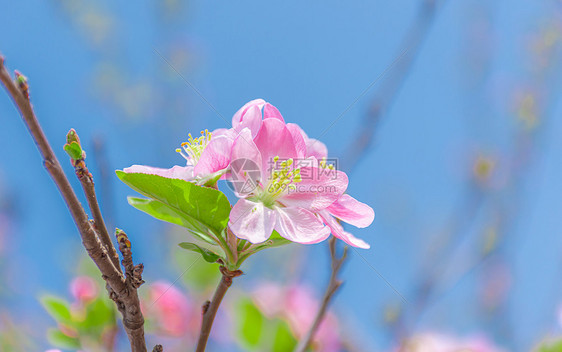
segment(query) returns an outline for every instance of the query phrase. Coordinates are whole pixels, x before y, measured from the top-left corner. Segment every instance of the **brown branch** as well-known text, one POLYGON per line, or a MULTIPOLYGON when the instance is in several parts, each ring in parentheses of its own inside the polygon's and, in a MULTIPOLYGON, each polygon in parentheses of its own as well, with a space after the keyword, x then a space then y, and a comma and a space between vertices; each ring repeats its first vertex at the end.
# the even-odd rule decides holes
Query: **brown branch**
POLYGON ((344 247, 342 255, 338 258, 336 251, 336 238, 332 237, 329 241, 329 245, 331 257, 331 273, 330 280, 325 292, 321 305, 309 330, 305 336, 300 341, 294 352, 305 352, 312 341, 316 332, 318 329, 327 311, 328 306, 337 290, 341 287, 342 281, 338 277, 339 272, 347 256, 347 247, 344 247))
POLYGON ((144 268, 143 264, 134 265, 132 257, 131 244, 126 234, 121 230, 117 228, 116 235, 119 249, 123 256, 122 264, 125 269, 127 288, 126 292, 109 295, 115 302, 123 317, 123 323, 131 344, 132 351, 146 351, 146 345, 144 335, 144 319, 140 307, 140 303, 137 290, 144 282, 142 279, 142 273, 144 268))
MULTIPOLYGON (((108 252, 113 263, 120 271, 119 261, 119 257, 114 246, 113 245, 100 209, 96 195, 94 183, 92 175, 89 171, 85 162, 85 158, 75 160, 71 159, 71 162, 75 169, 75 172, 82 186, 84 192, 94 221, 94 225, 97 231, 98 236, 108 252)), ((70 129, 69 136, 71 133, 80 145, 79 139, 74 129, 70 129)))
POLYGON ((100 271, 107 285, 111 298, 115 300, 123 317, 123 322, 131 343, 132 352, 147 352, 143 328, 144 320, 140 311, 140 305, 136 288, 132 283, 136 282, 134 271, 132 276, 124 277, 118 265, 116 266, 111 257, 115 249, 110 241, 106 246, 100 239, 98 227, 103 223, 102 219, 96 227, 89 219, 70 184, 41 127, 33 110, 29 97, 29 89, 26 77, 16 72, 16 78, 14 82, 4 65, 4 59, 0 54, 0 80, 19 111, 43 159, 43 164, 58 188, 67 206, 78 229, 85 249, 100 271))
POLYGON ((232 283, 232 279, 243 274, 241 270, 230 271, 221 265, 220 269, 222 277, 211 301, 206 301, 202 308, 202 322, 201 329, 196 349, 196 352, 204 352, 211 330, 214 319, 222 300, 232 283))

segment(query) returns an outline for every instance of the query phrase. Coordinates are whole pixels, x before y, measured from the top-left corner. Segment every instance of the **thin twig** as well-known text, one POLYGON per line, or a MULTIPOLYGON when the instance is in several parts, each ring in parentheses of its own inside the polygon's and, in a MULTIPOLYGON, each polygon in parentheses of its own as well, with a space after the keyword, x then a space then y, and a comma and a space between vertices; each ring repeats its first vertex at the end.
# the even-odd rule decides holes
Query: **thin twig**
MULTIPOLYGON (((75 173, 80 181, 85 194, 94 221, 94 225, 101 241, 106 248, 114 265, 118 268, 120 268, 119 263, 119 257, 113 245, 100 209, 98 200, 97 200, 93 178, 83 158, 78 160, 72 160, 72 163, 75 168, 75 173)), ((77 136, 75 131, 73 130, 68 133, 73 133, 77 136)))
POLYGON ((98 229, 88 217, 71 186, 44 133, 33 110, 29 97, 29 89, 26 77, 16 72, 16 81, 13 81, 4 64, 4 59, 0 54, 0 80, 19 111, 29 131, 43 158, 43 164, 58 188, 65 202, 80 233, 83 245, 89 255, 101 272, 111 297, 116 303, 123 317, 123 324, 128 334, 133 352, 147 352, 146 345, 144 338, 144 320, 140 309, 140 305, 136 288, 131 285, 132 279, 124 276, 120 269, 110 258, 112 253, 115 249, 112 243, 105 244, 101 242, 98 229))
POLYGON ((230 271, 221 265, 220 269, 222 276, 221 280, 218 285, 211 301, 206 301, 202 308, 202 322, 201 329, 196 349, 196 352, 204 352, 211 330, 215 317, 222 300, 232 283, 232 279, 243 274, 241 270, 230 271))
POLYGON ((348 170, 352 170, 364 155, 373 142, 375 132, 381 121, 383 116, 388 110, 397 96, 411 69, 416 58, 433 22, 437 9, 446 0, 422 0, 421 7, 404 40, 399 51, 402 54, 399 60, 394 66, 379 87, 372 100, 362 122, 362 127, 358 137, 353 139, 353 141, 348 147, 342 159, 344 163, 343 167, 348 170))
POLYGON ((327 311, 328 306, 337 290, 340 288, 343 282, 337 277, 341 268, 347 257, 347 247, 344 247, 342 255, 338 257, 336 249, 336 238, 332 237, 329 241, 329 245, 331 257, 331 273, 330 280, 325 292, 321 305, 309 330, 305 336, 300 341, 294 352, 305 352, 312 341, 316 332, 318 329, 327 311))

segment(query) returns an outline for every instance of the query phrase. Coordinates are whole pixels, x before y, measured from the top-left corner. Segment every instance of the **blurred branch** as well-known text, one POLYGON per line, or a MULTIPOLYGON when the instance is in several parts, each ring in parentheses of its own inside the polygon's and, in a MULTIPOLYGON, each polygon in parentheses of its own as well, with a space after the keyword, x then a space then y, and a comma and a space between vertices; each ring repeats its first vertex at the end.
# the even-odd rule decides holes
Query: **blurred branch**
POLYGON ((332 237, 329 241, 329 245, 331 257, 331 274, 329 283, 327 287, 320 307, 308 332, 301 340, 294 352, 305 352, 312 341, 316 332, 318 329, 327 311, 328 306, 337 290, 339 289, 343 282, 338 277, 339 272, 347 256, 347 247, 344 247, 342 255, 338 258, 336 251, 336 238, 332 236, 332 237))
MULTIPOLYGON (((43 158, 43 163, 59 190, 81 235, 83 246, 102 274, 111 297, 116 303, 123 317, 123 323, 131 344, 132 352, 147 352, 144 336, 144 321, 136 288, 140 285, 138 280, 142 271, 131 270, 132 260, 129 241, 127 248, 123 248, 120 240, 120 247, 124 256, 123 263, 127 271, 124 276, 119 266, 115 264, 116 252, 107 232, 99 229, 105 228, 95 197, 92 180, 82 157, 71 158, 78 176, 82 184, 95 219, 90 221, 71 186, 42 129, 33 110, 29 95, 29 88, 26 77, 17 72, 15 82, 11 77, 4 65, 4 57, 0 55, 0 80, 19 111, 29 131, 43 158)), ((80 143, 77 135, 69 133, 70 142, 80 143)))
POLYGON ((102 208, 105 209, 104 213, 105 215, 107 227, 111 228, 111 225, 115 223, 115 218, 112 218, 114 215, 113 196, 111 179, 110 178, 111 173, 110 163, 107 156, 106 144, 104 139, 102 136, 98 136, 93 140, 94 161, 100 177, 99 184, 101 203, 102 208))
MULTIPOLYGON (((548 60, 549 64, 537 70, 530 86, 536 89, 526 92, 526 98, 519 102, 517 116, 519 124, 512 139, 513 143, 503 159, 506 166, 505 185, 500 189, 486 192, 482 189, 478 190, 482 196, 490 199, 491 207, 490 211, 496 220, 493 229, 493 239, 483 238, 483 244, 458 274, 444 282, 443 288, 437 293, 437 284, 443 284, 439 280, 441 275, 435 275, 431 286, 429 286, 423 304, 418 307, 418 315, 442 298, 467 276, 477 270, 484 272, 491 270, 489 264, 482 270, 483 264, 494 257, 494 262, 506 261, 507 248, 513 238, 517 222, 522 218, 523 206, 529 206, 529 202, 524 199, 528 179, 536 169, 533 165, 541 155, 539 145, 545 142, 545 132, 549 130, 548 122, 553 120, 557 101, 555 93, 559 91, 561 72, 560 67, 560 40, 548 42, 550 50, 548 60), (539 92, 550 92, 542 101, 538 99, 539 92), (542 106, 536 101, 541 101, 542 106)), ((502 340, 512 342, 515 349, 518 345, 513 338, 517 336, 509 325, 511 321, 505 315, 508 311, 509 300, 503 298, 494 309, 492 316, 494 320, 490 326, 494 329, 502 329, 502 340)), ((451 267, 462 241, 462 236, 457 236, 456 245, 452 250, 448 250, 448 260, 442 263, 441 267, 451 267)), ((474 221, 474 216, 465 215, 467 220, 474 221)), ((508 290, 504 294, 509 294, 508 290)))
POLYGON ((224 296, 229 288, 232 284, 232 279, 243 274, 243 272, 239 270, 231 271, 221 265, 220 267, 220 271, 222 275, 221 280, 218 285, 213 296, 212 301, 206 301, 202 308, 202 323, 197 345, 196 352, 204 352, 216 314, 224 296))
POLYGON ((420 5, 420 9, 405 38, 398 52, 404 53, 380 85, 379 89, 372 100, 361 124, 361 128, 359 136, 349 145, 343 159, 346 164, 344 168, 351 171, 366 152, 373 142, 375 132, 383 116, 392 104, 409 73, 418 54, 422 44, 428 33, 438 8, 444 0, 423 0, 420 5))

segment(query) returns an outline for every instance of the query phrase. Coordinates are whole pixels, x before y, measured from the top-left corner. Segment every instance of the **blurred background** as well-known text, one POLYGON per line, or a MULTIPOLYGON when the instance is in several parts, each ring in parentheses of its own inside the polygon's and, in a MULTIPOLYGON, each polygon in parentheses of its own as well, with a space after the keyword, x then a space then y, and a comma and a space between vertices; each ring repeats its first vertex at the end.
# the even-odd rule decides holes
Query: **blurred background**
MULTIPOLYGON (((205 264, 176 245, 189 234, 129 207, 125 196, 135 193, 117 180, 113 172, 136 163, 169 168, 184 161, 174 151, 190 132, 227 127, 235 111, 250 99, 263 98, 278 107, 287 122, 298 122, 311 137, 323 140, 350 178, 349 193, 374 208, 377 217, 368 229, 346 229, 371 244, 371 250, 352 250, 342 275, 345 281, 314 349, 320 351, 395 351, 446 351, 433 346, 458 346, 476 351, 527 351, 552 342, 561 333, 562 217, 561 63, 562 2, 558 0, 453 0, 222 2, 165 0, 128 3, 99 0, 2 1, 0 8, 0 49, 10 69, 17 69, 29 78, 32 101, 44 130, 69 176, 74 174, 62 148, 66 132, 73 127, 80 133, 108 225, 125 229, 133 243, 135 260, 144 263, 146 284, 140 288, 148 314, 148 343, 164 342, 166 350, 190 351, 201 304, 208 297, 218 278, 216 265, 205 264)), ((104 318, 85 327, 86 339, 79 328, 57 324, 38 299, 56 296, 69 302, 74 315, 105 295, 80 243, 78 233, 58 191, 42 166, 40 156, 7 94, 0 92, 0 214, 0 344, 2 351, 39 351, 60 345, 65 350, 126 350, 126 335, 116 327, 111 304, 104 318), (90 289, 85 296, 77 293, 76 286, 90 289)), ((209 351, 289 351, 305 318, 297 315, 318 304, 330 275, 328 249, 324 243, 310 246, 293 245, 260 253, 244 264, 245 275, 235 281, 213 333, 209 351), (278 297, 279 309, 271 312, 261 298, 278 297), (281 336, 285 344, 270 342, 281 336)), ((70 176, 77 191, 79 182, 70 176)))

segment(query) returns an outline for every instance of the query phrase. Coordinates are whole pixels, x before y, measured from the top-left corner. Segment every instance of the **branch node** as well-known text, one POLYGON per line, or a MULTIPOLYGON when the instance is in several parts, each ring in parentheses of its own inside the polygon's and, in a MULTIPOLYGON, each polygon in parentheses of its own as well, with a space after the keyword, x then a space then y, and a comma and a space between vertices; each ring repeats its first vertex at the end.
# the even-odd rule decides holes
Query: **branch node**
POLYGON ((207 312, 211 303, 211 301, 207 300, 202 306, 202 313, 204 316, 207 312))
POLYGON ((239 276, 243 275, 243 271, 239 270, 235 270, 233 271, 229 270, 224 266, 221 265, 219 268, 220 271, 223 276, 225 284, 229 287, 232 283, 232 279, 239 276))

